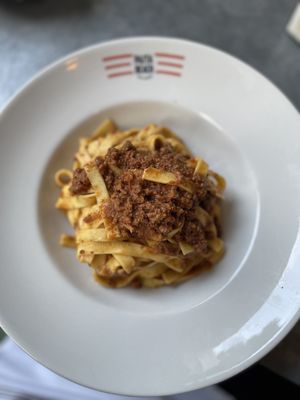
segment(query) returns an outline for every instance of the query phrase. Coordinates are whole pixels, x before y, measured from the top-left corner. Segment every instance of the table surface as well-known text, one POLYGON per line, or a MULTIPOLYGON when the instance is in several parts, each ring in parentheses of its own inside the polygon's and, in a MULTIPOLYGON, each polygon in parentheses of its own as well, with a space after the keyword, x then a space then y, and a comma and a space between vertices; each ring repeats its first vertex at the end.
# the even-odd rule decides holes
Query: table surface
MULTIPOLYGON (((240 58, 254 67, 270 79, 288 96, 298 109, 300 109, 300 46, 286 35, 286 26, 298 0, 253 0, 248 2, 239 0, 152 0, 147 2, 139 0, 66 0, 62 1, 44 0, 19 1, 15 0, 0 0, 0 109, 16 90, 39 70, 56 59, 82 47, 109 39, 131 36, 144 35, 179 37, 201 42, 224 50, 240 58)), ((300 385, 300 322, 288 336, 266 357, 260 362, 267 367, 300 385)))

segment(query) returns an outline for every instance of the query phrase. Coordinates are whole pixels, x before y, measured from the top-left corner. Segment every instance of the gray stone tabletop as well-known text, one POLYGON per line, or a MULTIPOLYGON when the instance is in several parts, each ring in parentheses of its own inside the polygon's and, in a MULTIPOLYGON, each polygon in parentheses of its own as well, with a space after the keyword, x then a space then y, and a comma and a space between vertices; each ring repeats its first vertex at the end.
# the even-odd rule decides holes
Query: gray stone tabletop
MULTIPOLYGON (((131 36, 144 35, 167 36, 189 39, 211 45, 231 53, 253 66, 274 82, 291 100, 300 110, 300 46, 286 35, 286 26, 298 0, 147 0, 26 0, 0 0, 0 109, 16 90, 39 70, 56 59, 82 47, 109 39, 131 36)), ((297 383, 300 384, 300 327, 299 323, 292 331, 261 363, 297 383)))

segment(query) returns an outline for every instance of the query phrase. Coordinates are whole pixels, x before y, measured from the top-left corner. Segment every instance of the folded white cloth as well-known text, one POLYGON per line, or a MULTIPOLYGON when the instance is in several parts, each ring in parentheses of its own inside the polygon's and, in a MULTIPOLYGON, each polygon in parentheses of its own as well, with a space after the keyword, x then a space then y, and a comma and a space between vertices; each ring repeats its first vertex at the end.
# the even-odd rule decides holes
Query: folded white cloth
MULTIPOLYGON (((150 398, 143 398, 122 396, 103 393, 83 387, 57 375, 35 361, 22 350, 11 340, 7 338, 0 345, 0 399, 8 399, 3 395, 1 398, 1 393, 7 391, 29 395, 28 399, 36 395, 48 400, 95 400, 122 400, 131 399, 136 400, 141 399, 145 400, 150 398)), ((186 400, 229 400, 233 398, 226 394, 223 390, 216 386, 212 386, 207 388, 184 394, 175 396, 168 396, 167 399, 186 400)), ((151 400, 162 399, 161 397, 151 397, 151 400)), ((17 394, 14 399, 18 399, 17 394)))
POLYGON ((293 37, 296 41, 300 42, 300 3, 298 3, 289 21, 287 26, 287 30, 291 37, 293 37))

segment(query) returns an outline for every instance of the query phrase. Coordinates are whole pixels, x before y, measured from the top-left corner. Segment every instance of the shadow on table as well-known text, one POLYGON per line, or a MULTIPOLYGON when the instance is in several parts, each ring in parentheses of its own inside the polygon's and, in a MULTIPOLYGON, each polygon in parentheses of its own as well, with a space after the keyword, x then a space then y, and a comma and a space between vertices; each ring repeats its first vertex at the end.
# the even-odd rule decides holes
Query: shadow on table
POLYGON ((0 327, 0 343, 6 336, 6 335, 2 329, 0 327))
POLYGON ((2 8, 11 13, 24 17, 31 19, 36 19, 49 18, 57 16, 77 14, 83 14, 89 12, 93 5, 94 1, 92 0, 46 0, 0 0, 0 9, 2 8))

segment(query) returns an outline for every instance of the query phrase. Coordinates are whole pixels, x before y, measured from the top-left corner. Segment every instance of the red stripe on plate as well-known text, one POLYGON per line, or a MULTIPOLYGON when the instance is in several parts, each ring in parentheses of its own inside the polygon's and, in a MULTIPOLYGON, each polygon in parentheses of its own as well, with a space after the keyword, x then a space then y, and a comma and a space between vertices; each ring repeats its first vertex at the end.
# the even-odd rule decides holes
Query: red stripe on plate
POLYGON ((132 65, 128 62, 127 64, 127 62, 125 63, 113 64, 105 66, 106 71, 107 70, 119 68, 123 67, 127 66, 125 67, 132 65))
POLYGON ((160 61, 159 60, 158 65, 167 66, 173 67, 176 68, 183 68, 183 66, 184 65, 175 63, 167 62, 160 61))
POLYGON ((185 57, 181 55, 168 53, 157 52, 156 51, 155 56, 159 57, 174 58, 172 59, 184 60, 185 58, 185 57))
POLYGON ((162 70, 156 70, 157 75, 158 74, 162 74, 175 76, 180 77, 181 75, 181 73, 172 71, 162 70))
POLYGON ((108 78, 113 78, 122 76, 129 75, 133 74, 133 71, 124 71, 122 72, 110 74, 109 73, 108 78))
POLYGON ((130 58, 132 57, 132 54, 127 53, 125 54, 121 54, 110 56, 105 57, 101 60, 105 62, 119 59, 130 58))

